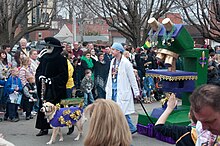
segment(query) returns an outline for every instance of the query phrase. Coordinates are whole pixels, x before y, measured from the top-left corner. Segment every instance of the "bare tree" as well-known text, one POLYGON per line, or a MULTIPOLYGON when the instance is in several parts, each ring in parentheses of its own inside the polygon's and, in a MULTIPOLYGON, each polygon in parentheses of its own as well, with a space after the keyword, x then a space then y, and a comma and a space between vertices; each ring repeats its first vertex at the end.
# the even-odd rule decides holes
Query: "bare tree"
POLYGON ((93 17, 93 13, 87 8, 84 1, 86 0, 60 0, 58 1, 62 4, 60 6, 63 8, 68 12, 69 16, 69 22, 72 23, 73 23, 73 20, 74 14, 77 19, 77 22, 80 27, 80 31, 81 41, 83 41, 84 29, 85 28, 84 23, 85 22, 87 18, 89 18, 93 17))
POLYGON ((91 9, 94 14, 104 19, 110 27, 115 28, 120 33, 135 47, 142 45, 143 45, 146 40, 148 31, 150 30, 148 23, 146 22, 150 17, 154 17, 157 19, 165 14, 172 6, 175 0, 85 0, 87 6, 91 9))
POLYGON ((60 5, 59 6, 63 8, 67 11, 69 15, 69 19, 72 24, 73 17, 73 13, 75 13, 76 17, 80 19, 84 19, 89 17, 91 15, 91 11, 85 6, 85 4, 84 0, 59 0, 60 5))
POLYGON ((220 1, 218 0, 179 0, 175 2, 182 8, 187 19, 187 23, 192 25, 196 27, 201 33, 203 36, 204 37, 213 40, 217 42, 220 42, 220 1))
POLYGON ((46 11, 50 13, 45 13, 45 10, 47 10, 47 4, 43 2, 45 1, 43 0, 32 0, 34 1, 26 0, 1 0, 0 3, 0 45, 5 44, 9 44, 12 46, 18 42, 23 36, 31 32, 38 30, 42 30, 49 29, 52 19, 54 16, 55 2, 54 2, 52 7, 50 6, 51 11, 46 11), (34 19, 36 20, 35 21, 31 20, 32 23, 30 25, 29 22, 30 17, 29 19, 31 12, 36 9, 40 10, 39 11, 39 17, 34 19), (17 29, 21 29, 18 32, 17 29))

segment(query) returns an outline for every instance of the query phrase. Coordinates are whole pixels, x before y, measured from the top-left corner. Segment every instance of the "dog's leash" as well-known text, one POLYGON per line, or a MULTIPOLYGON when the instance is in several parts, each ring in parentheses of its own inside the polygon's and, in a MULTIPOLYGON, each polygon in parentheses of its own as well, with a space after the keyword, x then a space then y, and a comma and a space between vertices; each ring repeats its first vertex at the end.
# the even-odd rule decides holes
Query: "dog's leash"
POLYGON ((150 117, 145 108, 141 100, 141 99, 138 98, 139 101, 144 111, 147 116, 147 117, 152 124, 155 125, 155 124, 150 117))

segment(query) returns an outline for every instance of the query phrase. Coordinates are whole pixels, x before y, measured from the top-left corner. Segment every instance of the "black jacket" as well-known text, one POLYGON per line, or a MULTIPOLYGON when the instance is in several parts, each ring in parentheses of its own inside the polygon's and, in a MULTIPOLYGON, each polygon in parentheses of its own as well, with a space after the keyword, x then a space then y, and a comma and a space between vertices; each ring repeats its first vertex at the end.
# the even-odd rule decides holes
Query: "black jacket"
POLYGON ((169 125, 159 124, 154 127, 154 129, 155 131, 160 133, 165 136, 173 138, 176 142, 176 146, 195 146, 195 142, 194 144, 193 140, 191 136, 191 132, 192 128, 191 126, 181 126, 169 125))
MULTIPOLYGON (((39 99, 41 99, 41 82, 39 79, 40 76, 45 76, 47 79, 50 78, 52 84, 46 84, 46 88, 45 93, 43 99, 54 104, 60 103, 61 99, 66 98, 66 85, 68 78, 68 67, 66 58, 59 54, 62 52, 62 48, 54 48, 53 52, 50 54, 46 54, 40 58, 40 63, 36 71, 36 76, 35 74, 37 89, 39 99)), ((35 127, 38 129, 50 129, 50 125, 46 122, 48 121, 43 117, 45 117, 44 113, 43 113, 39 111, 38 113, 35 127)), ((39 108, 43 107, 42 106, 42 101, 40 100, 39 104, 39 108)))

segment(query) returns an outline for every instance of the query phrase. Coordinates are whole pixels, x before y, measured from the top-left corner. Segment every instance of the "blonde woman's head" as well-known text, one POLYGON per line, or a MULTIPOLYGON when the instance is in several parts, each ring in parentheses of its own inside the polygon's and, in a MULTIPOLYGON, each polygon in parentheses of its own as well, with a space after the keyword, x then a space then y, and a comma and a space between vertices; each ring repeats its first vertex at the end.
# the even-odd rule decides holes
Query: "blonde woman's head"
POLYGON ((131 133, 128 126, 125 116, 119 106, 114 102, 112 100, 98 99, 91 105, 86 108, 85 113, 90 113, 91 117, 89 130, 84 142, 84 146, 130 146, 131 144, 132 136, 131 138, 131 133))
POLYGON ((28 57, 23 57, 25 58, 21 58, 21 62, 22 66, 27 67, 31 64, 30 58, 28 57))

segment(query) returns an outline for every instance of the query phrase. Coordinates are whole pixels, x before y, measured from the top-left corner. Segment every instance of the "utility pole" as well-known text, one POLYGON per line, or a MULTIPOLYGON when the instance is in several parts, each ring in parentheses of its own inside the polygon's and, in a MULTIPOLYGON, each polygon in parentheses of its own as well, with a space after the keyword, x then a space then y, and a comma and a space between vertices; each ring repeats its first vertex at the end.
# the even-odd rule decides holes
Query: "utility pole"
POLYGON ((73 36, 73 43, 76 42, 76 16, 73 8, 73 23, 72 28, 73 32, 72 30, 73 36))
POLYGON ((83 4, 82 8, 82 12, 80 13, 82 13, 81 18, 80 28, 81 36, 81 42, 85 41, 83 40, 84 32, 84 26, 85 12, 85 1, 83 0, 82 3, 83 4))

